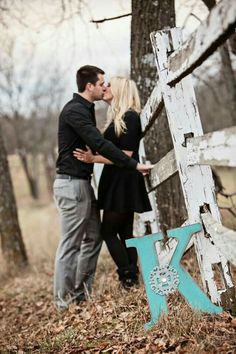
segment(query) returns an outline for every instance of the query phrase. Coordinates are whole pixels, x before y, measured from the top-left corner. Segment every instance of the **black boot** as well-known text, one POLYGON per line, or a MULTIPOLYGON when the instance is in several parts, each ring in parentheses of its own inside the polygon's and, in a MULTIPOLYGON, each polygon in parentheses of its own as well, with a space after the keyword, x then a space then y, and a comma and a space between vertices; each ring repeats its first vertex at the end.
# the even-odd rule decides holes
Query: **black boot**
POLYGON ((136 266, 130 265, 129 267, 121 268, 122 269, 117 269, 117 272, 119 276, 119 281, 120 281, 122 286, 126 289, 128 289, 135 285, 137 285, 139 284, 138 275, 138 267, 136 266))

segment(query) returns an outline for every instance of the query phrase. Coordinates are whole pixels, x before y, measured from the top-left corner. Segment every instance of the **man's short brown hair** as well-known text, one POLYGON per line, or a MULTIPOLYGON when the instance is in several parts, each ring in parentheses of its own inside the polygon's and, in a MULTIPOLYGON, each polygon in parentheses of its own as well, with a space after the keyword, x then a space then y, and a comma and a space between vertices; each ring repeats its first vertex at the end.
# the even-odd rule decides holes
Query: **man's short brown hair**
POLYGON ((76 79, 78 90, 78 92, 83 92, 85 89, 87 83, 91 83, 95 85, 98 80, 98 74, 105 74, 105 72, 101 69, 95 66, 88 65, 84 65, 86 66, 83 66, 78 70, 76 75, 76 79))

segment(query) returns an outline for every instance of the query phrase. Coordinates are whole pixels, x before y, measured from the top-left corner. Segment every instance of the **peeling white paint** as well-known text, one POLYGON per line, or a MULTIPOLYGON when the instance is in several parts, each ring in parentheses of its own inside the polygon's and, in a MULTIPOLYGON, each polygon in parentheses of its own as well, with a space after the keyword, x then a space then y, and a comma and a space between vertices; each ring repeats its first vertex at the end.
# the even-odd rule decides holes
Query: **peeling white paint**
MULTIPOLYGON (((167 53, 170 47, 169 42, 170 37, 175 50, 181 44, 181 34, 179 29, 173 29, 169 31, 159 31, 151 36, 152 40, 153 48, 156 58, 160 84, 174 146, 176 160, 182 185, 186 206, 188 213, 188 222, 191 223, 201 222, 200 213, 200 207, 206 203, 209 204, 214 219, 220 223, 220 215, 216 200, 214 193, 214 185, 210 168, 207 166, 188 166, 188 151, 186 144, 185 137, 193 132, 195 138, 203 135, 201 123, 191 77, 189 76, 181 80, 182 81, 171 88, 167 83, 168 76, 167 63, 167 53)), ((221 304, 221 298, 214 279, 213 264, 220 263, 223 270, 223 276, 227 285, 225 292, 233 286, 232 281, 229 275, 227 260, 210 240, 206 238, 203 231, 195 236, 194 243, 203 282, 206 291, 209 291, 212 301, 221 304)), ((207 143, 203 140, 201 143, 202 149, 207 149, 207 143)))
POLYGON ((156 163, 152 171, 151 172, 150 180, 151 184, 151 189, 155 188, 170 177, 176 172, 177 172, 177 168, 174 149, 172 150, 164 156, 158 163, 156 163))
POLYGON ((151 127, 150 126, 150 123, 153 119, 153 115, 154 115, 156 111, 160 111, 163 105, 163 102, 161 90, 159 83, 158 82, 156 88, 155 86, 145 106, 142 111, 140 116, 142 128, 142 131, 145 132, 147 126, 151 127))
POLYGON ((179 80, 179 77, 185 76, 197 66, 199 66, 206 58, 206 52, 208 56, 214 52, 221 43, 225 40, 223 34, 227 33, 228 29, 234 25, 236 21, 236 0, 222 0, 211 10, 208 17, 199 26, 196 30, 181 47, 172 54, 170 56, 167 61, 167 65, 169 69, 168 76, 168 84, 175 80, 179 80), (209 48, 211 48, 212 53, 209 53, 209 48))
POLYGON ((227 228, 223 226, 218 222, 212 218, 211 214, 209 212, 207 213, 203 213, 202 216, 203 221, 206 229, 213 239, 214 242, 221 252, 223 252, 228 261, 229 261, 236 266, 236 232, 227 228))
POLYGON ((187 144, 188 158, 188 165, 194 165, 198 164, 203 165, 214 165, 223 166, 236 167, 236 127, 230 127, 232 128, 227 128, 220 131, 209 133, 199 137, 189 139, 187 144))

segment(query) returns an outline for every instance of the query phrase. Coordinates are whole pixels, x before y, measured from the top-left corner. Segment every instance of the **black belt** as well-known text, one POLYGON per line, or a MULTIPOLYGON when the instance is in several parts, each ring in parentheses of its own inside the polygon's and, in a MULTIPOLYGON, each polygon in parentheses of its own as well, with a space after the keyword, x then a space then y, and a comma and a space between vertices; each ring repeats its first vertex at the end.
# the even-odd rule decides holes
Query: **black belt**
POLYGON ((64 174, 57 174, 56 177, 58 179, 66 179, 73 180, 71 179, 76 180, 86 180, 91 181, 91 176, 87 176, 87 177, 85 176, 81 177, 77 176, 73 176, 64 174))

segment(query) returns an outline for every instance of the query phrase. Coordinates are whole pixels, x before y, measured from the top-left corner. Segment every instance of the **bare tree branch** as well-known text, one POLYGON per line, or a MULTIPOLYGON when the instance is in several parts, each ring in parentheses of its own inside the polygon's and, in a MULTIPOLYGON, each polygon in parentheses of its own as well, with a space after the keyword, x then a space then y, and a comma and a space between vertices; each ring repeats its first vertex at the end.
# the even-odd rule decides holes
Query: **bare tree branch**
POLYGON ((192 4, 190 11, 186 17, 183 23, 182 27, 185 27, 188 20, 192 13, 195 8, 196 4, 197 6, 198 0, 194 0, 196 1, 192 4))
POLYGON ((107 21, 114 20, 130 16, 133 14, 131 13, 127 13, 129 14, 126 14, 114 17, 101 19, 102 20, 91 20, 90 22, 98 24, 98 23, 102 23, 107 21))
POLYGON ((202 20, 195 14, 191 12, 190 15, 191 16, 193 17, 201 23, 202 23, 202 20))
POLYGON ((209 11, 216 5, 216 1, 214 0, 205 0, 203 1, 205 5, 208 9, 209 11))
POLYGON ((231 208, 233 207, 227 206, 220 206, 219 204, 219 209, 222 210, 227 210, 229 212, 236 218, 236 212, 231 208))

